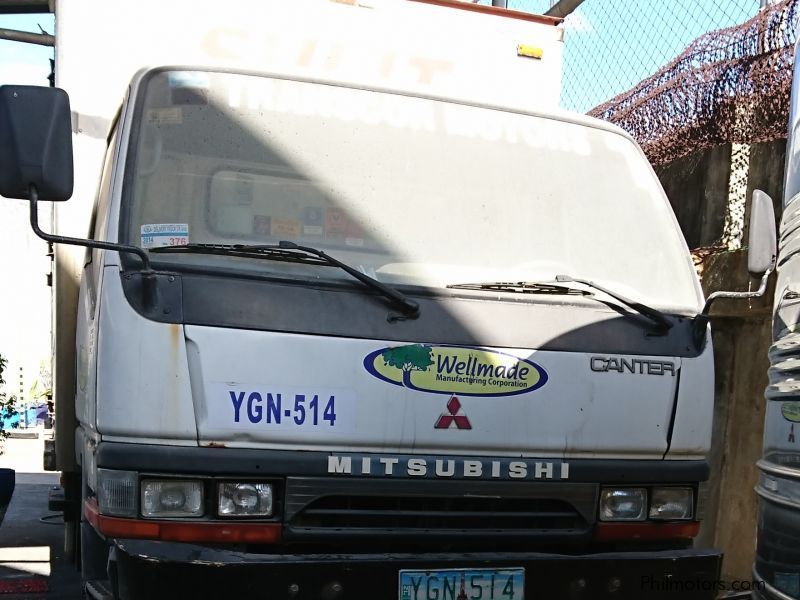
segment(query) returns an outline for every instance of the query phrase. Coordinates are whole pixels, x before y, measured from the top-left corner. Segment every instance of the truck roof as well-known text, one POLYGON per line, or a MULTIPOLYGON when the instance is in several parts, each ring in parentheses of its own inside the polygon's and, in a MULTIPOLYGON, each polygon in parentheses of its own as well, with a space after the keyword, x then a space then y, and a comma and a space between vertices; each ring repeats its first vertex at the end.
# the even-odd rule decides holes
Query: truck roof
POLYGON ((109 4, 106 0, 56 1, 56 84, 69 92, 74 112, 112 120, 133 75, 143 67, 175 64, 253 72, 265 71, 288 77, 333 79, 353 85, 374 86, 417 95, 442 95, 461 101, 487 103, 517 109, 558 106, 561 85, 563 34, 559 19, 448 0, 226 0, 224 7, 199 10, 194 0, 144 0, 109 4))
MULTIPOLYGON (((412 1, 454 8, 495 15, 508 18, 512 18, 537 22, 549 25, 558 25, 563 22, 564 18, 536 14, 505 8, 479 4, 466 0, 412 0, 412 1)), ((359 0, 334 0, 352 4, 357 4, 359 0)))

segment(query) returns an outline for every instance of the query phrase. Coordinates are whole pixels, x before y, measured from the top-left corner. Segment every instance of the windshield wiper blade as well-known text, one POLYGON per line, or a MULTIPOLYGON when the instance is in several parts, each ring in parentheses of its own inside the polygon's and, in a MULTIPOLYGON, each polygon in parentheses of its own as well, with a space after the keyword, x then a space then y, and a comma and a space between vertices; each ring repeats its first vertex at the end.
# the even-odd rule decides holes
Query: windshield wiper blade
POLYGON ((630 299, 616 292, 612 291, 589 280, 574 277, 562 274, 556 276, 555 280, 559 283, 578 283, 597 290, 615 299, 651 320, 660 330, 665 331, 671 329, 673 324, 664 313, 641 303, 630 299))
POLYGON ((449 284, 446 288, 457 289, 466 289, 486 291, 495 291, 515 293, 564 295, 594 296, 591 292, 570 286, 557 284, 578 283, 597 290, 627 306, 646 317, 656 325, 661 332, 670 329, 673 325, 664 314, 657 310, 636 301, 631 300, 619 294, 588 280, 576 278, 566 275, 557 275, 554 282, 490 282, 449 284))
POLYGON ((337 267, 343 270, 369 288, 378 292, 393 303, 403 314, 403 318, 415 318, 419 316, 420 311, 418 303, 408 298, 399 291, 375 279, 318 249, 288 241, 279 241, 277 245, 202 244, 190 244, 152 248, 150 252, 168 253, 173 252, 216 254, 286 261, 337 267))
POLYGON ((591 292, 586 291, 567 286, 555 285, 551 283, 541 282, 480 282, 476 283, 466 283, 450 284, 445 287, 452 289, 459 289, 508 292, 538 294, 571 295, 579 295, 583 296, 592 295, 591 292))
POLYGON ((238 244, 223 244, 191 243, 182 245, 160 247, 147 249, 153 253, 179 253, 206 254, 270 259, 308 264, 315 264, 327 266, 332 266, 328 261, 291 251, 284 250, 277 247, 257 246, 249 246, 238 244))

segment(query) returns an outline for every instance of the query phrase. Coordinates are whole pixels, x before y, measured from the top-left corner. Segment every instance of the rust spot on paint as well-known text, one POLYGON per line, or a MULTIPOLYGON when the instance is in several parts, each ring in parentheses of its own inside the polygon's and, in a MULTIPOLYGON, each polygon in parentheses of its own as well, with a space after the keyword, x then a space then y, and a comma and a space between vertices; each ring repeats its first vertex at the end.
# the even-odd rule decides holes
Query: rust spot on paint
POLYGON ((181 335, 180 325, 174 323, 169 325, 170 329, 170 334, 171 348, 175 353, 179 348, 179 346, 181 335))
POLYGON ((225 443, 221 442, 211 441, 212 442, 203 443, 202 446, 212 448, 225 448, 227 447, 225 443))

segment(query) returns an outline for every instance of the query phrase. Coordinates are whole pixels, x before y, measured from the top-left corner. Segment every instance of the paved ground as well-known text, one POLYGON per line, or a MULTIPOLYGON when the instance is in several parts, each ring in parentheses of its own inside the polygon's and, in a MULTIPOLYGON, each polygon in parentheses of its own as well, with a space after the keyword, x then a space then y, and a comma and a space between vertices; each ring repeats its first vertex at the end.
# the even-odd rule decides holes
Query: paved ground
POLYGON ((81 599, 79 577, 72 566, 64 560, 63 543, 63 527, 59 518, 39 520, 51 514, 47 509, 48 488, 58 484, 58 474, 44 472, 42 468, 42 453, 44 443, 41 436, 37 439, 7 439, 5 455, 0 456, 0 468, 13 468, 16 472, 16 487, 0 527, 0 600, 22 599, 63 600, 81 599), (29 589, 42 590, 23 593, 9 593, 23 585, 29 589))

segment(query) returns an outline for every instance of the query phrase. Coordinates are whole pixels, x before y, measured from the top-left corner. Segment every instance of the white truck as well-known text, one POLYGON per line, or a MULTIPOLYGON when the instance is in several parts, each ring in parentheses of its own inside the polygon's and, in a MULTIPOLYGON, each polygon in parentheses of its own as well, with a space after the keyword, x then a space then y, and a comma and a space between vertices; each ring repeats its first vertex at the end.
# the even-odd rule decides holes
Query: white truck
MULTIPOLYGON (((721 553, 691 547, 699 529, 712 421, 714 374, 706 305, 684 239, 657 178, 636 143, 617 127, 558 110, 562 33, 558 20, 447 0, 231 1, 202 13, 195 2, 56 1, 56 88, 0 87, 0 195, 31 200, 31 225, 56 246, 56 459, 65 481, 67 531, 91 597, 197 597, 469 599, 714 597, 721 553), (67 200, 57 206, 55 235, 38 228, 37 201, 67 200)), ((761 209, 751 233, 764 242, 751 256, 751 272, 760 276, 771 271, 770 227, 761 209)))
POLYGON ((773 343, 770 349, 769 385, 766 390, 763 455, 758 464, 760 474, 756 492, 758 496, 758 532, 753 578, 762 586, 753 593, 756 600, 800 600, 800 388, 797 377, 800 314, 798 308, 800 273, 800 139, 800 61, 796 60, 794 65, 784 180, 783 211, 779 233, 778 275, 774 300, 773 343))

